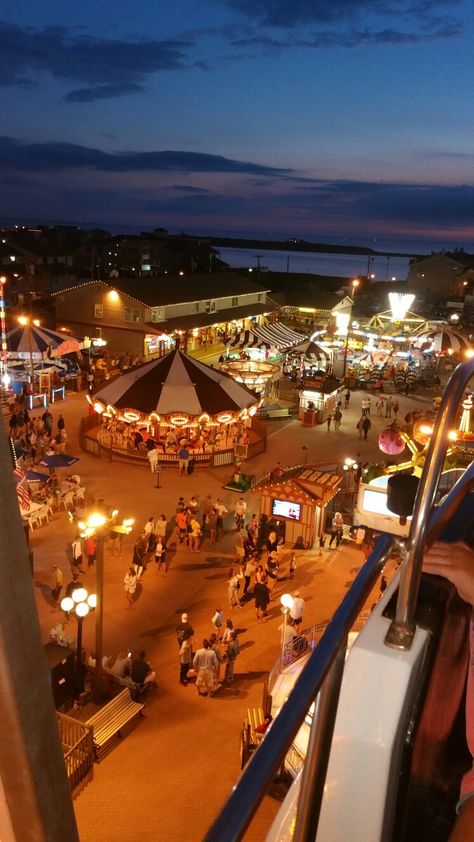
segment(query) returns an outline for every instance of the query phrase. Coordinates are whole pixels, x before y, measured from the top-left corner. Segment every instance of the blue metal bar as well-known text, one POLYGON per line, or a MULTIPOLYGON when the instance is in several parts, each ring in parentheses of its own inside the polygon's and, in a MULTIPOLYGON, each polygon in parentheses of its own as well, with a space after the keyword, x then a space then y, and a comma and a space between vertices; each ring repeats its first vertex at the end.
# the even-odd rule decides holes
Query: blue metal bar
MULTIPOLYGON (((205 842, 239 842, 268 789, 309 709, 371 590, 381 570, 394 539, 391 535, 382 535, 336 612, 295 685, 287 701, 274 721, 271 728, 241 776, 225 806, 205 837, 205 842)), ((439 507, 435 508, 430 519, 428 541, 437 536, 451 517, 461 498, 471 489, 474 479, 474 462, 450 491, 439 507)))
POLYGON ((342 643, 346 638, 373 586, 382 568, 393 541, 393 535, 382 535, 338 608, 306 666, 298 678, 288 699, 236 785, 221 813, 205 837, 205 842, 235 842, 241 839, 280 765, 338 653, 342 643))

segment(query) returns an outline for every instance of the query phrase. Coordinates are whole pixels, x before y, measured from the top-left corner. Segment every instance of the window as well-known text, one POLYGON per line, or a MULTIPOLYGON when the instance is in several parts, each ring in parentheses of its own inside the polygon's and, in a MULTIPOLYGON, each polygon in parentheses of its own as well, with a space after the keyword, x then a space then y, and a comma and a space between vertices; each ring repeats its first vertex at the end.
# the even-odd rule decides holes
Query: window
POLYGON ((198 313, 200 310, 200 302, 194 302, 193 305, 193 311, 194 313, 198 313))
POLYGON ((103 304, 101 303, 97 303, 95 304, 94 305, 94 316, 96 319, 103 318, 103 304))
POLYGON ((207 313, 216 311, 215 310, 215 301, 207 301, 206 304, 206 311, 207 313))
POLYGON ((265 294, 261 293, 259 294, 258 295, 258 302, 260 302, 264 301, 264 295, 265 294))
POLYGON ((232 303, 231 301, 232 306, 238 306, 239 300, 238 296, 234 296, 236 297, 232 297, 232 303))
POLYGON ((156 322, 163 321, 165 318, 165 312, 164 308, 154 308, 152 311, 151 318, 152 322, 156 322))
POLYGON ((140 310, 138 309, 129 308, 125 307, 124 310, 124 322, 131 322, 136 323, 140 322, 141 316, 140 310))

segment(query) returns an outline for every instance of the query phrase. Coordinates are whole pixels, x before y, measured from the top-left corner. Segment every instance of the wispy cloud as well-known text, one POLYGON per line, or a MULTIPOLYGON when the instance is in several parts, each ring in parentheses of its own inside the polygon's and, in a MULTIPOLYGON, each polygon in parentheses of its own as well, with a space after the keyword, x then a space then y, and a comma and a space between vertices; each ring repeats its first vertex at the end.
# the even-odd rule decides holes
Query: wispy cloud
POLYGON ((440 12, 445 14, 447 7, 455 7, 461 5, 462 0, 316 0, 299 0, 295 4, 294 0, 225 0, 227 6, 242 13, 247 17, 266 26, 293 29, 300 26, 323 25, 334 22, 341 23, 353 22, 368 17, 391 17, 405 20, 426 21, 440 12))
POLYGON ((68 102, 83 102, 117 96, 140 91, 147 78, 162 71, 181 70, 189 65, 192 42, 181 39, 169 39, 115 40, 76 34, 62 27, 47 27, 41 30, 21 27, 0 22, 0 85, 25 87, 37 84, 37 73, 49 73, 56 79, 82 83, 78 91, 72 91, 64 98, 68 102))
POLYGON ((92 169, 107 172, 143 172, 147 171, 168 172, 174 171, 204 173, 233 173, 270 176, 285 176, 291 174, 292 170, 278 168, 230 159, 223 156, 183 151, 126 152, 106 153, 101 150, 68 143, 24 143, 8 137, 0 137, 0 170, 30 170, 37 173, 59 171, 67 169, 92 169))

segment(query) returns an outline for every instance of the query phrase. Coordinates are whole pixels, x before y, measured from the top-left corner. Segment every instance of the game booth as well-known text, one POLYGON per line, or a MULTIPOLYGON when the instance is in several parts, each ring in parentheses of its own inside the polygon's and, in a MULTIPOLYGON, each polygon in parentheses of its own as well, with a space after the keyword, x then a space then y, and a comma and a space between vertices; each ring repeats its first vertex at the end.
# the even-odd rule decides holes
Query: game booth
POLYGON ((326 508, 339 489, 342 478, 335 473, 336 464, 330 466, 333 470, 327 470, 328 465, 315 465, 299 466, 285 470, 278 476, 270 476, 257 483, 252 490, 260 493, 260 516, 266 515, 271 525, 275 527, 286 543, 303 548, 311 548, 316 540, 323 535, 326 524, 326 508))

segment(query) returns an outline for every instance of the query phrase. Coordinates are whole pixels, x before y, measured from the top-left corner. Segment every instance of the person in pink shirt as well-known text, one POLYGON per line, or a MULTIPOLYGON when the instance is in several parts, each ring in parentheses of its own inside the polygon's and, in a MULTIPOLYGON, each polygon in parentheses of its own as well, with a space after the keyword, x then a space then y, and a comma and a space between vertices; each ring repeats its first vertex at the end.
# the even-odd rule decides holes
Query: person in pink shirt
MULTIPOLYGON (((447 543, 437 542, 424 554, 423 569, 427 573, 444 576, 456 587, 460 597, 474 608, 474 551, 464 542, 447 543)), ((466 692, 466 734, 468 747, 473 759, 473 764, 463 777, 461 784, 460 797, 457 808, 458 815, 449 842, 473 842, 474 838, 474 623, 473 614, 470 625, 470 656, 466 692)))

